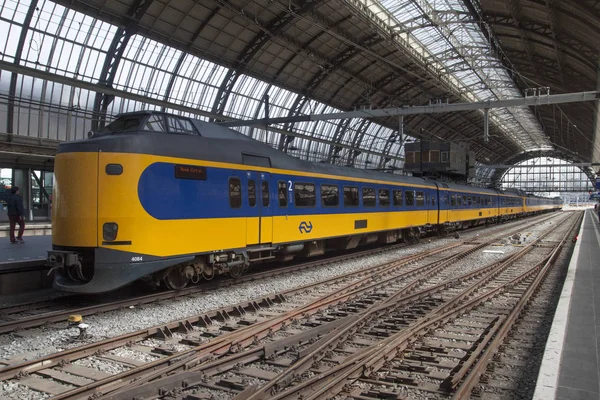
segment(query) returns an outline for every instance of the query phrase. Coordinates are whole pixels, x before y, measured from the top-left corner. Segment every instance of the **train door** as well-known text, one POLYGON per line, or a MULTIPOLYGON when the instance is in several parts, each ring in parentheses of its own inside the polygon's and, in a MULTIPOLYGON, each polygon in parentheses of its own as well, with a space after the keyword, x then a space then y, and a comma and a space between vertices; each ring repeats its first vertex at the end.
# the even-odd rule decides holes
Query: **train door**
POLYGON ((428 196, 429 204, 427 205, 428 215, 428 223, 432 225, 437 225, 438 223, 439 211, 438 213, 439 205, 439 199, 438 192, 437 188, 434 190, 430 190, 428 196))
POLYGON ((249 212, 247 218, 247 245, 252 245, 272 242, 273 217, 272 208, 272 202, 270 178, 270 173, 251 171, 247 171, 247 185, 249 212))
POLYGON ((271 174, 264 172, 260 173, 261 191, 261 198, 260 211, 261 209, 259 239, 260 243, 271 243, 273 234, 273 206, 275 197, 271 195, 272 188, 271 187, 271 174))
POLYGON ((439 209, 438 218, 438 224, 443 224, 449 221, 449 210, 448 212, 450 201, 450 196, 448 190, 441 190, 438 185, 437 194, 438 192, 438 211, 439 209))

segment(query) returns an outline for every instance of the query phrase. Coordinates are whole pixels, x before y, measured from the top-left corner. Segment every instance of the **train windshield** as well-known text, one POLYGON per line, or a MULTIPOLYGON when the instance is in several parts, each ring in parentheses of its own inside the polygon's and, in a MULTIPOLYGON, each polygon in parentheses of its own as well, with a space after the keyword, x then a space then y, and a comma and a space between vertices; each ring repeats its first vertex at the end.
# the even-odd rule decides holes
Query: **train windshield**
POLYGON ((98 132, 99 135, 104 135, 125 132, 139 131, 141 124, 146 117, 145 115, 141 115, 137 116, 121 116, 98 132))
POLYGON ((158 114, 140 114, 138 115, 123 115, 119 117, 114 121, 95 134, 99 136, 121 133, 136 132, 147 132, 175 134, 194 135, 198 135, 197 131, 190 120, 184 117, 158 114))

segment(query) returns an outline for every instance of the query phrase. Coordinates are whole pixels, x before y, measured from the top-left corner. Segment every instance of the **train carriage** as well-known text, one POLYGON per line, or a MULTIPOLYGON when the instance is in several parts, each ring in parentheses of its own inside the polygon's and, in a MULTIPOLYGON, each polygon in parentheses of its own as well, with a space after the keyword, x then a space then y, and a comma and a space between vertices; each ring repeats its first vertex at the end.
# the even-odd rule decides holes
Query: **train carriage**
POLYGON ((498 220, 506 210, 500 206, 498 193, 491 190, 299 160, 230 129, 180 116, 156 112, 125 113, 89 139, 63 143, 58 148, 55 166, 53 221, 53 248, 47 256, 55 271, 54 287, 61 290, 85 293, 95 293, 113 290, 138 279, 176 289, 203 278, 208 279, 220 273, 238 276, 252 263, 318 255, 333 249, 350 249, 366 244, 416 240, 427 231, 443 231, 498 220))

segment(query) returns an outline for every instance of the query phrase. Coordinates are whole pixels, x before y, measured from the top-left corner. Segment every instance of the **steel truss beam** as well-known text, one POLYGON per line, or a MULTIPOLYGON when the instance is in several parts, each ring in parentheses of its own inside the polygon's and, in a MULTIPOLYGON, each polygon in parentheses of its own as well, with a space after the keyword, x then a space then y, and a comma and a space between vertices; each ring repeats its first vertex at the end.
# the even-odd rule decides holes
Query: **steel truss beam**
MULTIPOLYGON (((124 52, 130 39, 137 31, 139 21, 153 2, 153 0, 137 0, 135 4, 130 8, 125 18, 127 22, 124 27, 119 27, 108 50, 102 70, 99 79, 99 85, 104 86, 108 88, 112 87, 116 73, 124 52)), ((115 97, 107 93, 107 91, 99 90, 96 94, 93 109, 94 113, 99 117, 96 119, 92 120, 92 129, 95 130, 104 126, 105 121, 108 108, 115 97)))
MULTIPOLYGON (((334 72, 342 67, 349 60, 361 52, 359 48, 350 45, 346 50, 339 54, 335 60, 334 60, 312 77, 303 91, 303 94, 297 96, 296 100, 293 105, 288 114, 288 116, 293 118, 300 115, 300 113, 308 101, 313 97, 315 92, 326 79, 334 72)), ((365 40, 365 46, 371 46, 377 44, 383 40, 380 36, 373 36, 365 40)), ((292 139, 282 136, 280 140, 279 149, 285 151, 292 139)), ((289 130, 293 129, 294 121, 290 120, 285 129, 285 130, 289 130)))
MULTIPOLYGON (((194 115, 198 115, 209 118, 231 120, 232 118, 223 116, 219 116, 196 108, 184 106, 179 104, 166 102, 162 100, 151 98, 117 89, 105 87, 98 84, 79 80, 59 75, 53 74, 49 72, 10 63, 0 60, 0 69, 32 77, 78 88, 89 90, 95 92, 103 91, 108 94, 113 96, 172 109, 194 115)), ((301 133, 293 132, 287 132, 275 127, 267 127, 266 130, 330 145, 334 145, 349 149, 353 149, 351 146, 324 139, 312 137, 301 133)), ((379 156, 380 152, 371 152, 364 150, 363 152, 379 156)), ((402 157, 392 157, 393 159, 402 160, 402 157)))
MULTIPOLYGON (((22 53, 27 36, 30 24, 37 7, 38 1, 36 0, 31 1, 31 2, 21 28, 21 32, 17 46, 14 61, 14 63, 18 65, 21 60, 22 53)), ((9 101, 7 109, 7 133, 11 134, 14 133, 14 100, 16 96, 17 74, 12 72, 9 89, 9 101)))
POLYGON ((401 115, 429 114, 436 113, 443 113, 489 109, 532 106, 538 106, 578 102, 594 101, 600 99, 600 91, 587 91, 581 92, 564 94, 531 96, 522 98, 464 103, 449 103, 433 104, 422 106, 408 106, 399 108, 395 108, 368 110, 362 110, 316 115, 317 114, 288 117, 266 119, 244 120, 236 120, 229 122, 224 122, 220 125, 231 127, 236 126, 245 126, 271 124, 277 124, 295 122, 318 121, 348 118, 368 118, 389 117, 401 115))
POLYGON ((222 115, 230 95, 236 82, 243 73, 247 65, 263 46, 271 40, 272 36, 276 36, 282 32, 287 26, 296 19, 298 14, 302 15, 319 3, 315 0, 313 1, 306 1, 300 6, 281 13, 278 18, 275 18, 273 22, 258 34, 240 53, 235 63, 235 68, 230 68, 223 80, 213 104, 212 112, 218 115, 222 115))
POLYGON ((556 164, 522 165, 512 165, 508 164, 494 165, 483 165, 485 164, 475 166, 476 169, 482 169, 486 168, 491 169, 501 169, 505 168, 510 169, 521 169, 543 167, 585 167, 600 166, 600 163, 570 163, 568 164, 556 164))
MULTIPOLYGON (((218 14, 222 7, 219 6, 213 10, 209 16, 202 22, 192 37, 192 38, 184 51, 182 51, 167 85, 164 97, 164 101, 167 102, 171 93, 173 86, 185 59, 191 52, 192 48, 192 44, 195 43, 204 29, 213 18, 218 14)), ((165 106, 162 109, 163 113, 165 110, 165 106)))

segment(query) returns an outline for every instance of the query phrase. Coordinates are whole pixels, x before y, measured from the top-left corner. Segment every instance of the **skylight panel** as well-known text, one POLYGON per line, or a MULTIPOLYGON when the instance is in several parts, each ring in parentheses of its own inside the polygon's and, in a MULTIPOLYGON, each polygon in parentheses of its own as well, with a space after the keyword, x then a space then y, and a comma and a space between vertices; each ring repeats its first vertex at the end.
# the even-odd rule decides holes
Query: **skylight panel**
MULTIPOLYGON (((399 32, 404 41, 428 59, 430 66, 438 69, 441 74, 448 74, 456 79, 456 91, 464 94, 469 101, 497 99, 522 96, 500 62, 490 52, 487 40, 476 24, 472 22, 472 17, 462 0, 364 0, 365 4, 393 28, 399 32)), ((515 140, 520 144, 526 142, 549 148, 550 144, 539 123, 529 111, 514 112, 513 110, 491 110, 489 114, 492 121, 497 124, 507 126, 499 121, 500 117, 509 119, 508 126, 516 132, 505 132, 507 136, 514 138, 520 137, 529 139, 515 140)))

